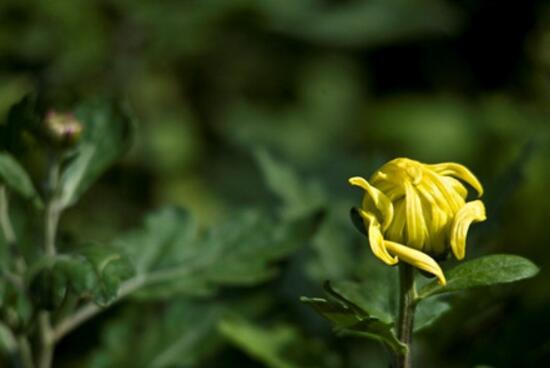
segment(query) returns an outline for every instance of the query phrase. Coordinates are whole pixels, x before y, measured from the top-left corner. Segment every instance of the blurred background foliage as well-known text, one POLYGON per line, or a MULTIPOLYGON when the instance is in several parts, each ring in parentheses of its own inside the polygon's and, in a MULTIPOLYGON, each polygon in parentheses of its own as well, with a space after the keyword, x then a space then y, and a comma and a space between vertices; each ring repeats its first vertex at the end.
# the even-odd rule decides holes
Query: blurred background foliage
MULTIPOLYGON (((240 219, 241 209, 251 209, 250 221, 261 221, 264 212, 289 221, 322 209, 325 214, 313 237, 254 264, 235 285, 225 279, 223 258, 214 264, 219 275, 209 272, 167 291, 175 300, 162 298, 162 290, 148 290, 106 312, 67 337, 57 349, 56 367, 126 367, 384 367, 386 355, 376 342, 348 337, 334 337, 328 324, 297 300, 301 295, 320 296, 323 280, 361 280, 381 267, 349 221, 348 210, 361 196, 346 185, 347 176, 368 175, 382 162, 401 155, 429 162, 456 161, 469 165, 485 185, 489 222, 476 226, 469 240, 468 258, 492 252, 521 254, 532 259, 543 269, 537 278, 515 285, 484 289, 452 298, 455 308, 416 338, 416 359, 421 367, 460 367, 482 365, 501 367, 542 366, 550 355, 550 340, 544 327, 549 325, 550 236, 546 228, 550 211, 550 6, 546 1, 392 0, 214 0, 188 1, 104 0, 0 1, 0 115, 5 116, 10 106, 31 90, 46 91, 60 107, 97 95, 125 99, 137 121, 137 136, 129 154, 106 174, 61 221, 61 238, 69 245, 73 239, 113 242, 123 248, 138 230, 152 244, 186 212, 157 212, 142 226, 145 214, 168 203, 188 209, 200 229, 240 219), (279 265, 276 275, 265 262, 274 259, 279 265)), ((266 219, 251 237, 275 238, 266 219)), ((240 267, 229 247, 226 251, 231 278, 240 267)), ((256 251, 238 250, 240 257, 256 257, 256 251)), ((164 248, 169 258, 186 256, 164 248)))

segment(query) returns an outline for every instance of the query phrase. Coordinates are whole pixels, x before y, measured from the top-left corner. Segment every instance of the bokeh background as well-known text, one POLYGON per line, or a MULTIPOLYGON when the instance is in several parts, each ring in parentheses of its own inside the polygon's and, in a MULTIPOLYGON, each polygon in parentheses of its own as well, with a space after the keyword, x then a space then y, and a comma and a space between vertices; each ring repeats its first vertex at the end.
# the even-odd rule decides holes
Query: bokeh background
MULTIPOLYGON (((265 306, 250 314, 257 343, 273 344, 275 338, 293 342, 280 354, 308 352, 302 366, 319 367, 312 357, 323 357, 323 367, 384 367, 385 352, 373 341, 334 337, 328 324, 298 302, 299 295, 320 295, 322 280, 351 278, 355 253, 373 261, 365 242, 349 222, 348 210, 361 196, 345 184, 350 175, 368 176, 380 163, 401 155, 429 162, 457 161, 471 167, 485 186, 489 221, 476 227, 468 244, 468 258, 490 253, 516 253, 530 258, 543 269, 536 278, 513 285, 475 291, 453 299, 453 308, 437 324, 418 335, 416 357, 420 367, 542 366, 550 356, 550 291, 550 233, 547 226, 550 213, 550 7, 547 1, 351 0, 212 0, 190 1, 102 0, 0 1, 0 116, 30 90, 45 90, 63 105, 98 94, 126 100, 139 124, 133 149, 63 218, 62 235, 108 241, 121 231, 140 224, 145 213, 166 203, 184 206, 206 227, 231 216, 236 207, 280 208, 281 203, 261 166, 272 159, 291 173, 295 192, 285 194, 306 207, 322 196, 331 206, 320 235, 283 263, 280 275, 271 282, 248 290, 228 290, 199 303, 216 304, 220 298, 260 293, 265 306), (273 325, 287 326, 275 334, 273 325), (354 253, 346 253, 350 243, 354 253)), ((195 329, 191 315, 201 316, 202 309, 193 304, 184 309, 157 302, 137 306, 121 304, 68 337, 57 350, 57 366, 148 366, 147 347, 159 342, 159 331, 195 329)), ((210 367, 283 367, 238 339, 251 331, 210 330, 175 347, 173 366, 210 367), (200 339, 201 349, 192 344, 200 339)))

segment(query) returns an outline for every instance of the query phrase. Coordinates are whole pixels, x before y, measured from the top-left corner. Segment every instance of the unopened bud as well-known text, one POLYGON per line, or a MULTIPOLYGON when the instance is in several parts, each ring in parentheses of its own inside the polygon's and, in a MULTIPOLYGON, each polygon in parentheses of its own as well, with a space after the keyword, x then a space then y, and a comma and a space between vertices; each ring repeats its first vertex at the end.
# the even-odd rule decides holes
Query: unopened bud
POLYGON ((71 113, 61 113, 51 109, 46 115, 44 122, 45 132, 47 136, 52 142, 55 145, 66 147, 70 147, 77 143, 81 135, 83 128, 82 123, 71 113))

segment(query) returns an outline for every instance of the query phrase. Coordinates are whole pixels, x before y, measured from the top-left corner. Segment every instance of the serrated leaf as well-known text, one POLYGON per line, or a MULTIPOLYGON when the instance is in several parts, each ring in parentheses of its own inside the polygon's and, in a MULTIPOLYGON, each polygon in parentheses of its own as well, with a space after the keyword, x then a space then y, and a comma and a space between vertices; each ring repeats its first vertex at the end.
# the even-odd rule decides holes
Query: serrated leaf
POLYGON ((339 326, 343 328, 351 328, 361 321, 359 317, 345 305, 331 302, 323 298, 315 298, 301 297, 300 301, 305 304, 311 306, 319 314, 331 322, 336 326, 339 326))
POLYGON ((38 205, 40 202, 40 198, 29 176, 25 170, 12 155, 5 153, 0 153, 0 184, 4 184, 10 189, 27 199, 34 200, 38 205))
POLYGON ((134 275, 134 271, 133 267, 126 257, 117 252, 113 252, 113 250, 105 247, 95 246, 80 252, 91 265, 98 281, 95 286, 93 293, 95 298, 95 302, 101 305, 105 305, 111 303, 116 297, 121 283, 134 275))
POLYGON ((189 295, 205 295, 224 285, 242 286, 258 284, 272 278, 276 271, 275 262, 304 245, 314 232, 320 220, 319 213, 311 214, 305 218, 278 222, 266 214, 255 211, 245 211, 234 214, 232 218, 212 228, 204 235, 198 233, 196 223, 185 210, 174 208, 166 208, 151 215, 146 219, 144 228, 128 233, 115 241, 115 246, 127 253, 137 266, 138 274, 145 275, 146 283, 151 286, 138 293, 142 297, 165 297, 177 293, 189 295))
POLYGON ((33 300, 44 309, 54 310, 61 304, 67 294, 71 293, 79 298, 90 298, 99 305, 106 305, 114 300, 122 283, 134 275, 133 267, 125 256, 109 248, 96 246, 70 254, 59 254, 52 258, 42 259, 31 267, 29 286, 33 300))
POLYGON ((75 150, 75 156, 66 166, 61 175, 60 185, 61 189, 61 196, 60 203, 65 207, 71 206, 94 181, 128 149, 131 138, 132 123, 128 113, 115 102, 98 100, 85 103, 78 107, 74 113, 83 126, 83 132, 79 144, 75 150))
POLYGON ((344 296, 338 291, 328 282, 324 286, 326 292, 336 300, 331 301, 321 298, 301 298, 302 302, 314 308, 319 314, 333 323, 335 329, 339 334, 346 335, 350 335, 374 339, 383 342, 396 352, 403 353, 408 348, 398 340, 393 330, 393 320, 384 313, 382 316, 372 315, 358 304, 356 300, 350 300, 348 295, 344 296))
POLYGON ((159 368, 180 366, 185 367, 191 367, 200 366, 200 360, 212 350, 218 347, 220 339, 217 335, 217 325, 226 306, 221 303, 200 303, 179 299, 172 299, 170 303, 164 306, 154 305, 130 305, 121 312, 118 318, 108 321, 101 335, 101 342, 90 357, 86 365, 93 368, 122 367, 146 367, 159 368))
POLYGON ((388 290, 393 290, 388 285, 380 280, 369 280, 360 283, 345 281, 335 282, 331 283, 332 288, 337 294, 342 296, 349 302, 351 301, 360 308, 368 313, 386 323, 393 323, 394 311, 390 302, 388 290))
POLYGON ((432 295, 477 287, 504 283, 508 283, 532 277, 538 273, 539 269, 534 263, 527 259, 516 255, 489 255, 459 264, 454 268, 446 273, 447 285, 443 286, 439 285, 436 281, 432 281, 420 290, 419 294, 420 298, 425 298, 432 295))

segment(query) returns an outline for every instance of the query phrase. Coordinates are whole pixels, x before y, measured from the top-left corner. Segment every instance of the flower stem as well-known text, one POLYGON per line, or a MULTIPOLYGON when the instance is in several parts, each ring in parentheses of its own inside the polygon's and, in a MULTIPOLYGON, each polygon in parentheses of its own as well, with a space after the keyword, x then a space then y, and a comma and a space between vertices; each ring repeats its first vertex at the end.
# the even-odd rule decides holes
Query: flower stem
POLYGON ((414 278, 414 268, 410 265, 403 263, 399 264, 400 286, 400 291, 399 312, 397 326, 397 330, 398 338, 403 344, 407 345, 408 349, 405 353, 397 356, 395 367, 398 368, 412 368, 411 355, 411 348, 416 302, 416 288, 414 278))

